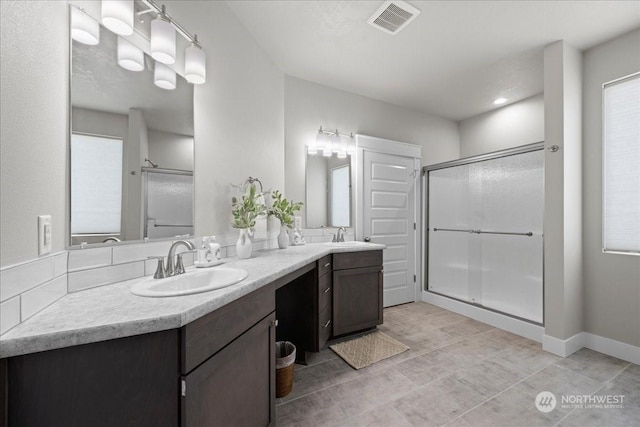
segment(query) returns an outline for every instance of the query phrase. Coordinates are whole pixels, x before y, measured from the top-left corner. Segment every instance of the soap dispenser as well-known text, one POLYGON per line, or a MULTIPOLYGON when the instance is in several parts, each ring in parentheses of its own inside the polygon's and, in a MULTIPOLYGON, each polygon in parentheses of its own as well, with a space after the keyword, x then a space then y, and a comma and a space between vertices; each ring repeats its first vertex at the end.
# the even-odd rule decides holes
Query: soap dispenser
POLYGON ((216 241, 216 237, 212 235, 209 239, 209 244, 208 242, 209 249, 212 255, 213 255, 213 259, 216 263, 220 263, 222 260, 220 243, 219 245, 216 241))
POLYGON ((201 247, 197 251, 197 260, 193 263, 197 268, 201 268, 212 267, 219 264, 223 262, 220 255, 220 245, 217 243, 215 243, 215 236, 212 236, 212 238, 207 237, 203 237, 201 241, 201 247), (213 239, 213 243, 212 244, 211 239, 213 239))
POLYGON ((306 244, 303 233, 302 234, 301 223, 301 217, 295 215, 294 220, 294 230, 292 238, 292 245, 296 246, 298 245, 302 245, 306 244))

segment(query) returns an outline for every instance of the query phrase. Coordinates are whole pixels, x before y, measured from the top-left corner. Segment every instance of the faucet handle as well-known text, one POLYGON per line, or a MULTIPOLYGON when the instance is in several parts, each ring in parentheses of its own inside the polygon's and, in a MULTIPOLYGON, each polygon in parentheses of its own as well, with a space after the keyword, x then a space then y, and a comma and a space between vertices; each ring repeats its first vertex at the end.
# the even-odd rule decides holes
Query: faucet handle
POLYGON ((185 269, 183 261, 183 255, 189 253, 194 253, 198 251, 196 250, 188 250, 177 254, 177 258, 175 267, 174 271, 174 275, 183 274, 185 273, 185 269))
POLYGON ((164 264, 164 257, 160 256, 149 256, 148 259, 157 259, 158 261, 157 267, 153 277, 155 278, 153 279, 158 279, 165 278, 166 274, 164 264))

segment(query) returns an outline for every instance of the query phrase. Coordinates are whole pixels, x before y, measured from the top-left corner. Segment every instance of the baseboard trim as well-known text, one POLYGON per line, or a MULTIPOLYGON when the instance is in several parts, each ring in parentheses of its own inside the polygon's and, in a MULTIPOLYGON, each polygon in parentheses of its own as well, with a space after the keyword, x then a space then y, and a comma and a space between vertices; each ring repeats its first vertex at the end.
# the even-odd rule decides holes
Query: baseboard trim
POLYGON ((567 357, 584 347, 586 342, 584 332, 581 332, 569 338, 564 340, 545 334, 543 337, 542 346, 544 350, 562 357, 567 357))
POLYGON ((422 291, 422 301, 423 301, 493 326, 538 342, 542 342, 544 333, 544 327, 488 310, 425 291, 422 291))

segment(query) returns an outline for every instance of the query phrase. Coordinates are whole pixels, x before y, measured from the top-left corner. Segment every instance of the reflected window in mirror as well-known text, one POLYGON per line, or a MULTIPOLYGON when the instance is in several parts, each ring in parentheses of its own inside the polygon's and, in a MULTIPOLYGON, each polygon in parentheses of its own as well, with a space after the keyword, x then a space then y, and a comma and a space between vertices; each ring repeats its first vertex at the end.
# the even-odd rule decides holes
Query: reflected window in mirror
POLYGON ((306 216, 306 228, 337 227, 341 226, 348 227, 352 226, 351 215, 352 192, 351 179, 351 156, 341 159, 334 155, 325 158, 322 154, 306 154, 306 202, 305 206, 306 216))
POLYGON ((73 133, 71 139, 71 234, 79 236, 113 236, 117 237, 121 235, 122 179, 123 163, 123 140, 119 138, 88 135, 73 133))

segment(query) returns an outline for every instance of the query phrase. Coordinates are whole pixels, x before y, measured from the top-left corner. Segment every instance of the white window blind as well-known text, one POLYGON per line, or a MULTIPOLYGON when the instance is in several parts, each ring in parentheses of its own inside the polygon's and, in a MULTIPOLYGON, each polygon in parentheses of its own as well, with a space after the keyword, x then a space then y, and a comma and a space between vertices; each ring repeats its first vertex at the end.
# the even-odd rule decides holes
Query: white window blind
POLYGON ((636 253, 640 252, 640 73, 627 78, 618 80, 604 85, 603 92, 604 101, 603 130, 603 245, 605 251, 627 252, 636 253))
POLYGON ((71 134, 71 234, 95 234, 120 233, 121 223, 123 148, 123 141, 119 139, 79 134, 71 134))

